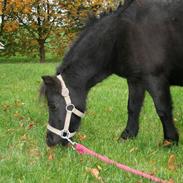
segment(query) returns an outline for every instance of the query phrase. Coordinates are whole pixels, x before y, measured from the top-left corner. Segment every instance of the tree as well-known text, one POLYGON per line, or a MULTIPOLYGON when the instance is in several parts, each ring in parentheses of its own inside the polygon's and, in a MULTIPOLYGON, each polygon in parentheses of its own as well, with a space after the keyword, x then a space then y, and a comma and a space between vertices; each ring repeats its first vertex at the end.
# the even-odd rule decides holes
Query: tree
POLYGON ((55 52, 63 54, 65 49, 63 48, 67 48, 70 43, 73 39, 77 33, 78 31, 82 30, 85 25, 87 19, 89 14, 96 15, 100 15, 104 10, 105 12, 111 10, 111 8, 114 9, 119 5, 121 1, 117 0, 70 0, 64 1, 66 0, 60 0, 60 5, 64 13, 61 28, 58 27, 56 32, 55 30, 53 34, 56 33, 57 36, 54 37, 50 43, 51 43, 54 48, 55 52), (55 39, 57 39, 59 36, 61 41, 62 39, 62 42, 57 42, 55 45, 55 39), (61 45, 62 49, 59 49, 61 45))
POLYGON ((87 13, 92 9, 94 13, 98 13, 105 9, 110 5, 112 5, 114 1, 110 0, 109 1, 103 0, 21 0, 17 1, 13 0, 0 0, 0 14, 2 18, 1 29, 1 33, 10 34, 8 35, 14 36, 18 39, 22 41, 31 40, 30 43, 34 42, 34 46, 39 48, 39 54, 41 63, 45 62, 45 43, 53 37, 58 41, 57 37, 64 39, 65 42, 73 38, 73 34, 79 30, 83 28, 83 20, 86 19, 87 13), (64 36, 68 36, 66 40, 64 36), (20 31, 22 37, 20 37, 20 31), (29 39, 26 39, 28 35, 29 39))
POLYGON ((4 24, 4 20, 5 14, 4 13, 6 8, 7 0, 0 0, 0 9, 1 23, 0 30, 0 34, 1 36, 4 24))
POLYGON ((8 19, 2 29, 6 32, 13 32, 17 29, 21 27, 22 27, 27 30, 27 31, 32 39, 37 41, 37 43, 39 47, 39 51, 40 61, 41 63, 45 62, 45 43, 50 34, 54 28, 55 27, 56 27, 58 22, 62 21, 62 11, 60 7, 59 6, 59 1, 57 0, 22 0, 20 1, 8 0, 5 13, 8 18, 8 19))

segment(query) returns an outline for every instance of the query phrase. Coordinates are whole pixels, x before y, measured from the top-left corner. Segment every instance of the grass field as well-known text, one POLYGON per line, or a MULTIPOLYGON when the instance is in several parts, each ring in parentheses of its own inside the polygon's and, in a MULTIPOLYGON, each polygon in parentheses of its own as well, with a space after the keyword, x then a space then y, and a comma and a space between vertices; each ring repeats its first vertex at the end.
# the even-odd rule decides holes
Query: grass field
MULTIPOLYGON (((134 175, 119 170, 112 166, 107 165, 91 157, 79 155, 70 148, 57 147, 53 148, 48 148, 45 143, 45 135, 47 120, 47 111, 46 106, 43 102, 39 102, 38 93, 41 80, 41 75, 48 74, 53 74, 55 71, 56 64, 1 64, 0 67, 0 182, 5 183, 23 182, 28 183, 45 183, 50 182, 57 183, 92 183, 96 182, 115 183, 143 183, 148 181, 134 175), (98 178, 90 172, 94 169, 99 171, 98 178)), ((140 129, 138 137, 134 140, 130 140, 123 143, 116 142, 126 124, 127 116, 127 112, 126 108, 128 91, 126 81, 115 76, 112 76, 92 89, 88 97, 87 114, 83 120, 80 130, 77 134, 75 140, 100 153, 129 166, 150 173, 167 180, 178 183, 183 183, 183 108, 182 104, 183 98, 183 89, 176 87, 172 88, 172 92, 174 104, 174 117, 180 133, 180 139, 179 146, 170 149, 164 148, 159 145, 163 139, 162 127, 154 109, 151 99, 147 93, 144 106, 141 113, 140 122, 140 129)))
MULTIPOLYGON (((0 64, 3 63, 39 63, 39 57, 33 57, 25 56, 17 55, 15 56, 10 56, 12 57, 4 56, 0 56, 0 64)), ((60 57, 57 56, 57 57, 50 54, 47 54, 46 57, 45 62, 48 63, 52 63, 59 62, 61 60, 60 57)))

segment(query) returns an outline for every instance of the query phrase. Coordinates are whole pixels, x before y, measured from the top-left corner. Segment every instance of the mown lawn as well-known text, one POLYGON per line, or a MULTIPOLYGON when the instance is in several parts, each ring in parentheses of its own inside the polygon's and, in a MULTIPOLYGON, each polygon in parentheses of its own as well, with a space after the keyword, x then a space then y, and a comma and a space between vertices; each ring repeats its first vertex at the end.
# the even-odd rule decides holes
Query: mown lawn
MULTIPOLYGON (((33 57, 25 56, 18 55, 14 56, 10 56, 12 57, 4 56, 0 56, 0 64, 3 63, 15 63, 13 64, 18 63, 39 63, 39 57, 33 57)), ((60 57, 56 56, 54 56, 48 53, 46 56, 45 62, 48 63, 52 63, 59 62, 61 60, 60 57)))
MULTIPOLYGON (((20 182, 33 183, 37 182, 42 183, 52 182, 65 183, 91 183, 95 182, 116 183, 139 183, 150 182, 137 176, 119 170, 112 166, 107 165, 93 158, 86 156, 82 156, 78 154, 70 148, 56 147, 51 149, 46 146, 45 141, 45 135, 47 120, 47 109, 44 103, 39 101, 38 93, 41 80, 41 75, 54 73, 57 64, 1 64, 0 67, 0 182, 7 183, 20 182), (99 169, 101 178, 97 178, 91 174, 90 169, 99 169)), ((172 88, 173 99, 174 103, 174 112, 176 125, 180 133, 180 142, 178 147, 174 147, 170 149, 164 148, 159 145, 163 141, 162 127, 154 109, 151 98, 147 95, 140 119, 141 126, 139 134, 135 140, 131 140, 124 143, 116 142, 119 136, 126 125, 127 115, 126 107, 128 94, 126 81, 115 76, 112 76, 92 89, 88 97, 87 114, 83 120, 80 131, 76 136, 75 140, 86 145, 90 148, 120 162, 140 170, 151 173, 161 178, 179 183, 183 182, 183 108, 182 104, 183 98, 183 89, 176 87, 172 88)))

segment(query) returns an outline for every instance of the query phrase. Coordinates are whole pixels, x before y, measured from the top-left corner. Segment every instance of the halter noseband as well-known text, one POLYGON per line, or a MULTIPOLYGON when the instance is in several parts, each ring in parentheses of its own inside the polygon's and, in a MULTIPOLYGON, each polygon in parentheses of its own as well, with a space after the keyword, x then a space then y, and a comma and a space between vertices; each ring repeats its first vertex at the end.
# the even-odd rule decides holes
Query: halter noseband
POLYGON ((79 117, 83 117, 84 115, 84 113, 75 108, 74 104, 72 104, 71 99, 69 95, 69 91, 65 84, 65 83, 61 75, 57 75, 57 78, 60 80, 61 84, 62 91, 61 94, 64 98, 66 105, 66 115, 64 124, 64 128, 61 130, 55 128, 48 124, 47 127, 48 130, 64 139, 68 139, 67 140, 75 135, 76 132, 70 132, 69 129, 70 124, 71 120, 72 113, 73 113, 77 116, 79 117))

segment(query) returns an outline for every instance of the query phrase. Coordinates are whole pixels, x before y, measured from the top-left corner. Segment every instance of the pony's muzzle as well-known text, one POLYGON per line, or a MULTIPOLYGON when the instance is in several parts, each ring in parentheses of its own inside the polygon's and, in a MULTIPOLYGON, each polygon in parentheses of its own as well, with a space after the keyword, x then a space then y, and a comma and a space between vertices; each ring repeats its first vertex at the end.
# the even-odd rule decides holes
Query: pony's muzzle
POLYGON ((59 136, 49 131, 47 131, 46 140, 46 142, 49 147, 54 146, 58 144, 60 144, 64 146, 66 146, 68 143, 69 142, 65 139, 63 139, 59 136))

